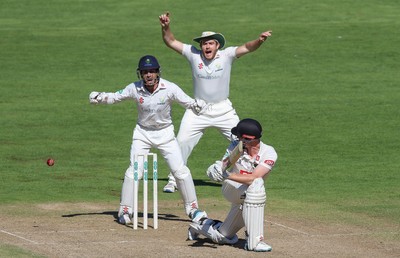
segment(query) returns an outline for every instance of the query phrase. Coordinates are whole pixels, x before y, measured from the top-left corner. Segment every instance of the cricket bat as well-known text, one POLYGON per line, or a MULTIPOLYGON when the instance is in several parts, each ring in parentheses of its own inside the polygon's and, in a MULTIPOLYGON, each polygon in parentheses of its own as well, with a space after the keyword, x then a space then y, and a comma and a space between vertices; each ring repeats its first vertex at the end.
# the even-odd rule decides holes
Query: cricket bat
POLYGON ((231 151, 230 155, 222 160, 222 171, 224 171, 224 172, 228 169, 234 164, 236 163, 236 162, 240 157, 243 152, 243 145, 242 141, 239 141, 238 145, 231 151))

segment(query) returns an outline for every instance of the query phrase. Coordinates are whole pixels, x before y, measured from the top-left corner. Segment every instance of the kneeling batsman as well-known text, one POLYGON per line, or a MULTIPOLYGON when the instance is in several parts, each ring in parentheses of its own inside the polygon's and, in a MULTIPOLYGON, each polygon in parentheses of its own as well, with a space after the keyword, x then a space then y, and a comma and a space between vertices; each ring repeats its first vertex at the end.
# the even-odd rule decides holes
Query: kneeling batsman
POLYGON ((205 236, 214 242, 220 244, 234 244, 239 240, 236 234, 241 228, 245 227, 246 233, 246 242, 245 249, 250 251, 265 252, 271 251, 273 248, 264 242, 264 209, 266 201, 266 194, 264 185, 264 181, 272 169, 277 159, 277 153, 273 147, 261 142, 262 128, 259 122, 253 119, 246 118, 240 121, 232 130, 232 134, 239 138, 232 141, 221 161, 217 161, 207 169, 207 174, 213 181, 223 182, 222 187, 222 192, 224 196, 231 204, 231 208, 227 216, 223 222, 206 218, 202 219, 199 223, 191 223, 189 228, 188 237, 191 240, 195 240, 201 235, 205 236))

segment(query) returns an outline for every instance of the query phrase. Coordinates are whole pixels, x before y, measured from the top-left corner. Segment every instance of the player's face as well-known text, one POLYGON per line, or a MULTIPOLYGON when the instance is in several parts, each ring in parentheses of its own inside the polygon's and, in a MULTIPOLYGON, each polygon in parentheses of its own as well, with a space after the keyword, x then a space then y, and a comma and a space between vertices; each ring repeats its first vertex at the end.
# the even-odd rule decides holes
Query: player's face
POLYGON ((152 69, 150 70, 144 70, 140 71, 141 75, 143 81, 145 86, 150 90, 150 88, 155 89, 154 86, 156 86, 158 82, 158 80, 159 74, 157 69, 152 69))
POLYGON ((207 60, 211 60, 214 59, 220 45, 217 40, 212 39, 211 40, 203 41, 201 43, 201 47, 203 55, 207 60))

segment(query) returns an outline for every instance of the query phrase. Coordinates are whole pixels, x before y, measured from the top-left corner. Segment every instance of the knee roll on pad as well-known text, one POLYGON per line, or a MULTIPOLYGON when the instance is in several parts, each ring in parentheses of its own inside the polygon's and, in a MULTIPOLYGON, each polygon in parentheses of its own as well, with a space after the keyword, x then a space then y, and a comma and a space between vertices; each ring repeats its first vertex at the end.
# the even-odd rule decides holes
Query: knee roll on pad
POLYGON ((261 178, 256 178, 251 185, 250 184, 246 191, 246 197, 245 201, 258 203, 259 202, 265 202, 266 198, 264 183, 264 180, 261 178))
POLYGON ((264 210, 266 199, 266 194, 263 179, 259 178, 254 180, 252 184, 248 188, 244 202, 243 207, 243 220, 244 220, 247 233, 247 246, 248 250, 253 250, 257 246, 259 242, 263 241, 264 214, 264 210))
POLYGON ((183 179, 189 175, 191 174, 191 173, 188 167, 186 166, 184 166, 178 170, 173 172, 173 177, 174 175, 175 179, 183 179))

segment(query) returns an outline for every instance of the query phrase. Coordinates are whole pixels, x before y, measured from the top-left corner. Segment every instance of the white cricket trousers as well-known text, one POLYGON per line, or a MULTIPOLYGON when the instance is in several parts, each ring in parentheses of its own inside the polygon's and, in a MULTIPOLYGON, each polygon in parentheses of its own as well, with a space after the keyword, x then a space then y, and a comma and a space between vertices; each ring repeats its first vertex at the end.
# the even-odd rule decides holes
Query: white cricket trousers
POLYGON ((190 109, 187 109, 182 119, 177 137, 178 142, 181 150, 183 159, 185 164, 193 149, 197 144, 207 128, 215 128, 230 141, 231 133, 231 129, 237 125, 239 121, 239 118, 229 99, 213 104, 209 104, 204 113, 198 116, 190 109))

